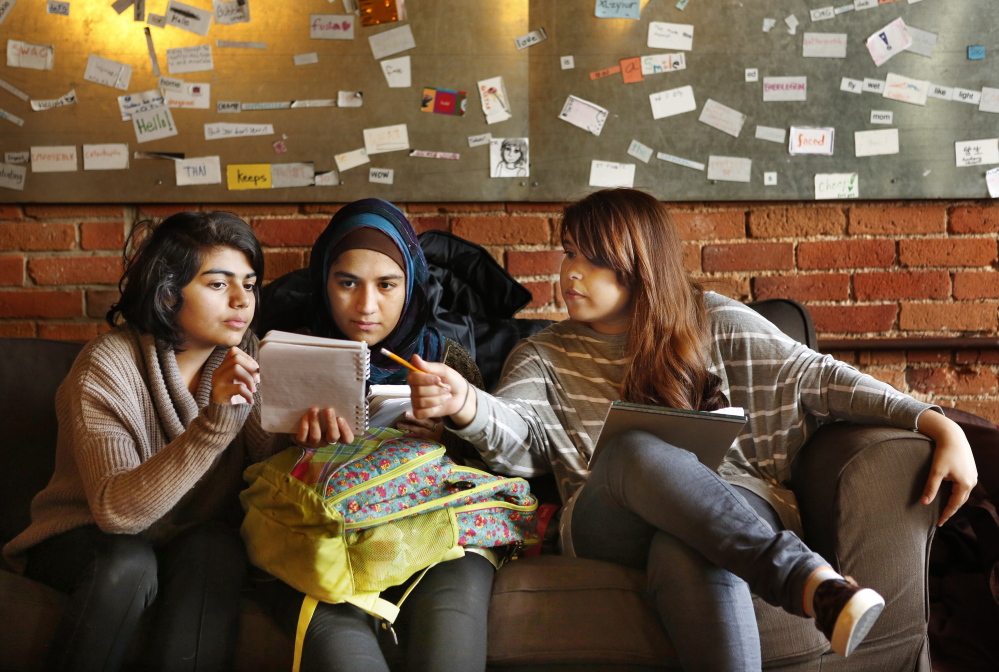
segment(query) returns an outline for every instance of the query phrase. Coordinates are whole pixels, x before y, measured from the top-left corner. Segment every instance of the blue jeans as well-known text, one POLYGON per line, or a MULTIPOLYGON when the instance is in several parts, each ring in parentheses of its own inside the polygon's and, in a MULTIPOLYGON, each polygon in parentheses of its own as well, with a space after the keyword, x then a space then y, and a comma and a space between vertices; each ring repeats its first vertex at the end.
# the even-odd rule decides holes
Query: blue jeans
POLYGON ((807 548, 793 532, 775 529, 776 515, 769 524, 747 500, 753 497, 760 511, 769 509, 761 499, 724 481, 718 474, 701 464, 691 452, 670 445, 646 432, 628 431, 615 438, 604 450, 577 498, 571 520, 572 545, 578 556, 613 562, 648 571, 648 589, 684 670, 761 670, 760 641, 750 592, 796 615, 804 615, 802 602, 805 584, 813 571, 830 563, 807 548))

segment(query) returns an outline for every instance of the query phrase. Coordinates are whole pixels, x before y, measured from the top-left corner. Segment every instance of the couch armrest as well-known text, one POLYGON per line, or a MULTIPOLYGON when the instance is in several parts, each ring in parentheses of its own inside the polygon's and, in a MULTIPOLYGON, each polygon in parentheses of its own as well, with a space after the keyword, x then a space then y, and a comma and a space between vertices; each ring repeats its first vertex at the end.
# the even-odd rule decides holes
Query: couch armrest
POLYGON ((890 428, 865 426, 836 422, 821 428, 802 451, 794 468, 793 489, 799 503, 806 543, 832 563, 842 573, 855 577, 860 584, 874 588, 886 598, 887 607, 862 647, 872 653, 880 647, 908 642, 904 652, 895 650, 913 662, 909 669, 930 669, 926 647, 926 626, 929 613, 927 583, 928 557, 936 523, 950 488, 942 488, 937 501, 927 507, 918 502, 929 474, 933 443, 921 433, 890 428))

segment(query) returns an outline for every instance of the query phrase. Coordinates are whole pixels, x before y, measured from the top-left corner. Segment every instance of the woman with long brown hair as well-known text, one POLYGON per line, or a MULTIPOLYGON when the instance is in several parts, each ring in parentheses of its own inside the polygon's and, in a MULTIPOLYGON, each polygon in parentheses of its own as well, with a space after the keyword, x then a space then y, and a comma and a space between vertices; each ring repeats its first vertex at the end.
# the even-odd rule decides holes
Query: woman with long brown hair
POLYGON ((409 373, 417 417, 446 417, 454 432, 468 439, 495 470, 523 477, 553 471, 565 505, 560 523, 563 552, 647 569, 650 593, 684 669, 760 670, 760 643, 749 591, 794 614, 812 617, 840 655, 848 655, 858 646, 885 606, 879 594, 844 579, 799 540, 800 523, 791 493, 785 488, 796 453, 820 424, 835 420, 884 424, 921 431, 936 441, 933 468, 921 501, 930 504, 944 479, 955 483, 941 523, 961 506, 978 477, 964 433, 938 410, 792 340, 745 305, 700 289, 684 271, 681 242, 666 208, 652 196, 630 189, 599 191, 566 208, 558 229, 566 254, 561 267, 561 290, 570 318, 518 343, 506 362, 503 378, 495 396, 473 389, 446 366, 412 358, 425 373, 409 373), (617 400, 699 410, 714 410, 729 403, 744 408, 749 421, 716 474, 692 454, 644 432, 628 431, 608 443, 590 472, 588 464, 610 402, 617 400))

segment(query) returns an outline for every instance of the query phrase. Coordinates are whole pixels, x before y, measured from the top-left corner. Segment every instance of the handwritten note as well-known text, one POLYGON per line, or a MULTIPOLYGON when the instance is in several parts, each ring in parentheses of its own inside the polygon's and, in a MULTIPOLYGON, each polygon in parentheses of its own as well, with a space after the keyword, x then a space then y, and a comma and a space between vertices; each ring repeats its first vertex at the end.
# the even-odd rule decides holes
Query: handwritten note
POLYGON ((565 70, 574 69, 575 66, 574 61, 574 56, 570 55, 560 57, 560 69, 565 70))
POLYGON ((860 131, 854 132, 855 148, 855 157, 899 154, 899 136, 897 127, 891 129, 860 131))
POLYGON ((627 151, 628 154, 648 164, 654 153, 654 150, 646 145, 636 140, 632 140, 627 151))
POLYGON ((566 100, 560 113, 559 118, 594 135, 599 137, 608 115, 608 110, 596 104, 571 95, 566 100))
POLYGON ((880 66, 891 58, 909 48, 913 42, 912 37, 902 19, 898 18, 888 24, 867 38, 866 45, 876 65, 880 66))
POLYGON ((979 106, 979 112, 999 113, 999 88, 983 87, 981 94, 981 100, 979 106))
POLYGON ((380 64, 389 88, 407 88, 411 86, 411 57, 407 55, 399 58, 382 60, 380 64))
POLYGON ((213 14, 208 11, 179 2, 175 0, 169 0, 165 15, 167 24, 198 35, 206 36, 210 27, 213 14))
POLYGON ((408 24, 368 37, 369 45, 376 60, 397 54, 407 50, 415 48, 416 44, 411 27, 408 24))
POLYGON ((57 99, 45 100, 30 100, 32 110, 37 111, 42 111, 77 103, 77 97, 74 89, 57 99))
POLYGON ((57 0, 48 0, 46 7, 46 13, 65 16, 70 16, 70 3, 57 0))
POLYGON ((668 162, 688 168, 700 171, 704 171, 706 166, 702 163, 697 162, 684 158, 668 154, 659 151, 656 156, 660 160, 668 162))
POLYGON ((814 33, 806 32, 804 35, 802 56, 814 58, 846 58, 847 54, 848 33, 814 33))
POLYGON ((174 136, 178 134, 169 108, 163 107, 152 108, 141 112, 132 112, 131 118, 138 143, 174 136))
POLYGON ((596 160, 592 160, 589 178, 589 186, 608 188, 624 187, 633 188, 636 165, 596 160))
POLYGON ((640 0, 596 0, 595 7, 595 16, 598 18, 619 18, 636 20, 640 20, 640 11, 641 5, 640 0))
POLYGON ((906 49, 910 52, 928 58, 932 58, 938 36, 934 33, 915 28, 911 26, 905 26, 912 39, 912 44, 906 49))
POLYGON ((297 162, 293 163, 271 164, 271 188, 284 188, 312 186, 315 182, 315 177, 314 164, 310 162, 297 162))
POLYGON ((515 39, 515 45, 518 51, 531 46, 532 46, 548 39, 546 30, 543 27, 516 38, 515 39))
POLYGON ((691 51, 695 26, 687 24, 678 24, 662 22, 650 22, 647 40, 647 46, 651 48, 666 49, 674 49, 684 51, 691 51))
POLYGON ((272 124, 260 124, 217 122, 215 123, 209 123, 204 125, 205 139, 210 140, 256 136, 264 136, 274 134, 274 129, 272 124))
POLYGON ((889 73, 886 78, 886 83, 883 97, 917 105, 925 106, 930 85, 929 81, 913 79, 892 73, 889 73))
POLYGON ((352 168, 371 162, 364 147, 353 151, 335 155, 334 159, 338 170, 341 173, 352 168))
POLYGON ((696 103, 692 86, 686 86, 650 94, 649 98, 652 109, 653 119, 660 119, 696 110, 696 103))
POLYGON ((168 107, 175 108, 210 109, 210 92, 211 88, 209 83, 185 83, 184 90, 178 92, 173 90, 164 92, 164 102, 168 107))
POLYGON ((675 53, 673 54, 657 54, 641 56, 641 73, 646 76, 649 75, 682 70, 686 68, 684 53, 675 53))
POLYGON ((369 183, 388 184, 390 185, 394 183, 394 169, 378 168, 369 168, 369 183))
POLYGON ((394 151, 406 150, 410 149, 407 126, 406 124, 398 124, 383 127, 364 129, 363 134, 367 156, 394 151))
POLYGON ((748 158, 710 155, 708 163, 707 178, 711 180, 748 183, 751 179, 752 160, 748 158))
POLYGON ((699 121, 730 135, 737 138, 746 120, 746 115, 709 98, 702 109, 699 121))
POLYGON ((26 164, 30 163, 30 151, 17 151, 13 152, 4 152, 4 157, 3 162, 13 164, 26 164))
POLYGON ((833 155, 835 129, 828 127, 802 127, 792 126, 790 130, 789 153, 793 155, 806 154, 833 155))
POLYGON ((271 173, 269 164, 231 164, 226 166, 227 186, 229 190, 271 189, 271 173))
POLYGON ((172 74, 178 74, 210 70, 214 69, 211 45, 200 45, 196 46, 166 49, 168 72, 172 74))
POLYGON ((833 6, 819 8, 810 10, 810 19, 814 22, 831 19, 835 17, 835 10, 833 6))
MULTIPOLYGON (((7 163, 0 163, 0 187, 15 190, 23 190, 25 183, 27 170, 26 166, 7 163)), ((0 23, 2 23, 2 16, 0 16, 0 23)))
POLYGON ((990 138, 966 141, 959 141, 955 143, 956 167, 969 167, 981 165, 999 164, 999 138, 990 138))
POLYGON ((240 101, 216 101, 216 113, 226 114, 242 113, 242 105, 240 101))
POLYGON ((132 67, 128 65, 90 54, 84 75, 84 80, 108 86, 127 91, 132 73, 132 67))
POLYGON ((223 25, 230 25, 250 22, 250 11, 248 2, 241 2, 238 0, 213 0, 213 11, 215 23, 223 25))
POLYGON ((504 121, 511 118, 512 114, 503 79, 499 76, 477 82, 481 105, 488 124, 504 121))
POLYGON ((755 137, 759 139, 782 144, 785 142, 786 134, 786 129, 758 125, 756 128, 755 137))
POLYGON ((859 179, 857 173, 835 173, 827 174, 819 173, 814 176, 815 200, 842 199, 852 199, 859 198, 859 179))
POLYGON ((792 76, 790 77, 763 77, 763 102, 787 101, 807 101, 807 76, 792 76))
POLYGON ((16 4, 16 0, 0 0, 0 24, 2 24, 9 14, 12 9, 16 4))
POLYGON ((492 137, 491 133, 483 133, 485 134, 474 135, 467 138, 469 147, 476 147, 486 145, 488 145, 492 137))
POLYGON ((363 92, 359 91, 338 91, 337 106, 343 108, 358 108, 363 106, 363 92))
POLYGON ((33 173, 52 172, 70 172, 77 171, 77 147, 72 146, 31 146, 31 167, 33 173))
POLYGON ((83 144, 82 149, 84 170, 123 170, 129 168, 129 159, 128 144, 83 144))
POLYGON ((52 70, 54 61, 54 47, 51 45, 33 44, 16 40, 7 39, 7 66, 38 70, 52 70))
POLYGON ((206 156, 174 161, 176 182, 178 186, 221 184, 220 156, 206 156))
POLYGON ((326 39, 349 40, 354 39, 355 16, 351 15, 314 14, 310 16, 310 39, 326 39))

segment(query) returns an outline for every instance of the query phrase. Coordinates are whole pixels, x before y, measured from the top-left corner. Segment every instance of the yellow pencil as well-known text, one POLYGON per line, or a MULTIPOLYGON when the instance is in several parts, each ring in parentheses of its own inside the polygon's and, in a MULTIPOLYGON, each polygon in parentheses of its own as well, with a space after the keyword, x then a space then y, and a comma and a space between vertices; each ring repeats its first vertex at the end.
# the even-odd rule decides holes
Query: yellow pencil
POLYGON ((427 374, 429 375, 427 371, 423 371, 414 366, 409 362, 385 348, 381 348, 380 351, 384 355, 415 372, 427 374))

